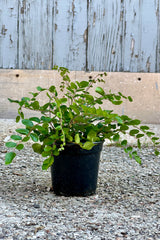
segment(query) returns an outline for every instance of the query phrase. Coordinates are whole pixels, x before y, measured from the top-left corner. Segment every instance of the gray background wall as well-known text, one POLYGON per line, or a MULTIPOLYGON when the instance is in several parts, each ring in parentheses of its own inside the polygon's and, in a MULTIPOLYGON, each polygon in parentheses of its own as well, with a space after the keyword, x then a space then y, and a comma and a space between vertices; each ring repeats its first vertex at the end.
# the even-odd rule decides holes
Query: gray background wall
POLYGON ((160 0, 0 0, 0 68, 39 69, 52 69, 53 65, 55 64, 67 67, 71 70, 108 71, 150 72, 160 72, 160 0))

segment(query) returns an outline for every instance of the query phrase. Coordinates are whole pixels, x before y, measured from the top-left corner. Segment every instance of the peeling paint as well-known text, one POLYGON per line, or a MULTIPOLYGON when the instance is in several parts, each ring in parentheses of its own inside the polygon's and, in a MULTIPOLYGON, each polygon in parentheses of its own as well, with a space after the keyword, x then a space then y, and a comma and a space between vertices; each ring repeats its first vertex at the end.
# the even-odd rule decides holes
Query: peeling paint
POLYGON ((9 36, 10 39, 10 43, 13 44, 13 42, 11 34, 9 36))
POLYGON ((72 4, 72 8, 73 18, 75 15, 75 5, 74 0, 73 0, 72 4))
POLYGON ((131 56, 135 55, 134 54, 135 40, 133 37, 131 40, 131 56))
POLYGON ((1 34, 5 36, 6 34, 8 29, 5 28, 5 25, 2 25, 1 34))
POLYGON ((158 84, 159 83, 155 82, 156 90, 159 90, 158 84))
POLYGON ((96 18, 96 12, 94 12, 93 19, 93 26, 95 26, 96 18))
POLYGON ((86 44, 87 40, 88 36, 87 38, 88 33, 88 29, 85 29, 83 36, 84 41, 86 44))
POLYGON ((150 64, 151 66, 150 60, 150 56, 149 56, 146 63, 147 72, 150 72, 150 64))
POLYGON ((112 54, 113 54, 117 53, 116 52, 113 46, 112 47, 112 52, 111 50, 112 54))
POLYGON ((57 24, 55 24, 55 32, 57 29, 57 24))
POLYGON ((25 14, 24 13, 26 9, 26 1, 28 0, 24 0, 22 1, 21 14, 25 14))

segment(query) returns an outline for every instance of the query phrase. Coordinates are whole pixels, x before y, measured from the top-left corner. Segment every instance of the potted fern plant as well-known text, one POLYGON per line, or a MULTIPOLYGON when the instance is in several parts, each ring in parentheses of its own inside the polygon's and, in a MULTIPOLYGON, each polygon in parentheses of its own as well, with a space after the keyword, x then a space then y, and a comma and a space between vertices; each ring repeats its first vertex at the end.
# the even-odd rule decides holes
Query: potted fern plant
MULTIPOLYGON (((97 83, 104 82, 103 77, 107 75, 106 73, 98 74, 95 78, 89 77, 88 81, 71 81, 69 74, 69 70, 63 67, 54 66, 54 70, 58 71, 62 78, 58 91, 54 85, 47 88, 37 87, 37 92, 30 92, 30 97, 24 97, 20 100, 15 100, 9 99, 10 103, 18 103, 18 115, 15 122, 21 121, 25 128, 16 128, 17 135, 11 135, 11 140, 5 144, 9 148, 13 148, 20 151, 24 148, 24 144, 31 139, 33 142, 32 147, 34 152, 41 154, 44 159, 41 169, 46 170, 51 167, 52 184, 54 192, 59 195, 72 196, 78 195, 83 196, 94 194, 96 190, 100 154, 102 149, 103 143, 106 139, 119 144, 130 157, 135 159, 141 165, 141 160, 137 152, 132 146, 128 146, 127 140, 121 140, 120 134, 124 135, 128 134, 136 138, 138 148, 141 148, 141 139, 144 135, 150 138, 155 147, 155 155, 159 154, 157 147, 159 143, 159 138, 154 136, 154 133, 150 131, 149 127, 141 125, 141 121, 137 119, 132 119, 125 115, 119 115, 110 110, 104 110, 101 106, 105 101, 109 101, 115 105, 119 105, 126 99, 131 102, 133 98, 124 96, 121 92, 115 94, 110 91, 106 93, 103 88, 98 86, 97 83), (34 112, 40 112, 40 117, 35 116, 28 118, 24 117, 23 109, 28 109, 34 112), (38 99, 42 92, 46 94, 46 103, 41 105, 38 99), (90 92, 90 89, 96 85, 94 97, 90 92), (63 97, 58 96, 61 91, 63 93, 63 97)), ((6 164, 10 164, 16 156, 16 151, 10 151, 6 152, 5 161, 6 164)))

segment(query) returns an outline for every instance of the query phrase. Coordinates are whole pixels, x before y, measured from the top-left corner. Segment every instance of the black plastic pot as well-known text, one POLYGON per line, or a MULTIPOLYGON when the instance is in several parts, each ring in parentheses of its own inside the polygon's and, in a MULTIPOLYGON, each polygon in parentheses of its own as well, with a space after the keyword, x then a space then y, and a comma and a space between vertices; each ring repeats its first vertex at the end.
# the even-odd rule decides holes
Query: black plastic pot
POLYGON ((69 144, 65 146, 65 150, 61 152, 59 156, 55 157, 53 165, 51 167, 51 174, 53 191, 54 191, 56 195, 71 196, 87 196, 95 194, 97 186, 98 171, 99 167, 100 154, 103 146, 103 142, 99 142, 90 150, 85 150, 81 148, 76 144, 69 144))

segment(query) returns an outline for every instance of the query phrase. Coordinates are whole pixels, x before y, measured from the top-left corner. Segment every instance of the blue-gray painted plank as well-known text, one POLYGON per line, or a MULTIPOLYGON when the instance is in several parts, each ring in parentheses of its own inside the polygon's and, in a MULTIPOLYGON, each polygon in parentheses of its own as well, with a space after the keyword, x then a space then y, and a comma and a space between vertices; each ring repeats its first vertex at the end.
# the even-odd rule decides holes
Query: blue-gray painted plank
POLYGON ((51 69, 52 65, 52 12, 53 2, 49 0, 20 0, 19 17, 19 67, 25 69, 51 69))
POLYGON ((85 70, 86 66, 86 44, 87 38, 86 40, 87 34, 86 36, 87 30, 87 1, 76 0, 69 0, 67 1, 55 1, 54 10, 54 17, 53 40, 54 46, 53 59, 53 63, 58 65, 67 67, 71 70, 85 70))
POLYGON ((108 1, 102 0, 97 1, 89 1, 89 9, 88 14, 89 18, 88 41, 88 67, 90 70, 111 71, 116 71, 120 70, 121 66, 121 40, 122 24, 121 5, 120 1, 116 0, 108 1))
POLYGON ((0 9, 0 68, 16 68, 17 66, 17 44, 18 36, 17 32, 18 10, 18 1, 16 0, 11 0, 5 1, 7 0, 1 0, 0 9))
POLYGON ((158 29, 157 20, 157 10, 159 2, 147 0, 143 1, 139 1, 139 3, 132 1, 125 0, 124 9, 125 9, 124 16, 125 30, 123 38, 124 40, 123 50, 124 68, 125 71, 140 72, 156 72, 156 60, 157 38, 157 27, 158 29))

